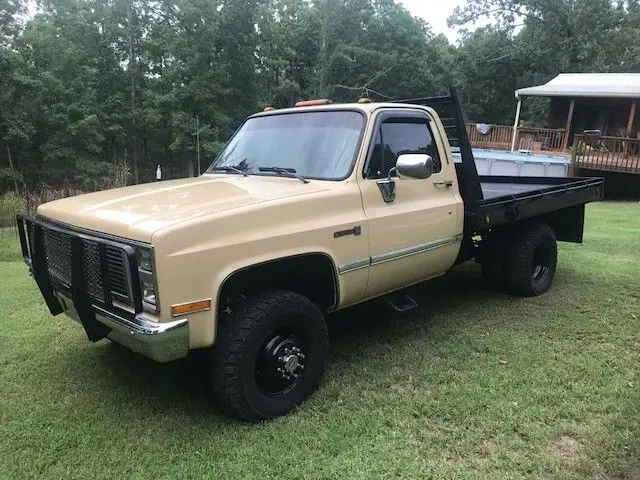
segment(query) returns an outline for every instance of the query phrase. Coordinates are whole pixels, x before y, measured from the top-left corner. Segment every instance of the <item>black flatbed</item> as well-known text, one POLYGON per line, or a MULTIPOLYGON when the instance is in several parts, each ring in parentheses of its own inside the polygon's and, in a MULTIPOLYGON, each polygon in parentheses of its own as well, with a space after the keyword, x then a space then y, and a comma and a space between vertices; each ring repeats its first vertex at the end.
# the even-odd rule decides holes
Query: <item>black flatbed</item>
POLYGON ((556 177, 519 177, 497 176, 479 176, 483 197, 465 205, 466 227, 478 231, 549 213, 580 206, 593 201, 597 201, 603 199, 604 180, 600 178, 556 177))
POLYGON ((417 104, 430 107, 437 112, 443 124, 452 152, 460 154, 461 162, 456 162, 456 171, 465 207, 465 232, 468 237, 485 232, 490 229, 525 220, 534 217, 540 217, 557 228, 559 235, 558 240, 582 242, 582 229, 584 217, 584 205, 589 202, 601 200, 604 195, 604 178, 482 176, 478 175, 472 149, 467 135, 466 126, 459 98, 455 89, 451 87, 449 96, 398 100, 399 103, 417 104), (576 228, 564 226, 568 222, 574 224, 576 228))
POLYGON ((532 179, 531 183, 511 183, 513 182, 503 183, 497 182, 490 178, 481 178, 481 187, 483 194, 485 200, 491 200, 502 197, 517 198, 515 197, 521 194, 530 194, 535 192, 538 193, 545 189, 549 186, 532 179))

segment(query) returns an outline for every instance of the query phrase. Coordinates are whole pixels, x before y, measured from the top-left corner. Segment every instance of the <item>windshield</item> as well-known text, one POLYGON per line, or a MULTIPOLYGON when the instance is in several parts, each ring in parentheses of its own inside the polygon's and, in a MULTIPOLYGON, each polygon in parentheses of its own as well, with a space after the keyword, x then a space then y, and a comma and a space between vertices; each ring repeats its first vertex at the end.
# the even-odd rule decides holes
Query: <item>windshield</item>
POLYGON ((363 115, 353 111, 317 111, 311 112, 290 113, 251 118, 245 122, 220 155, 208 169, 206 173, 212 173, 230 166, 250 174, 262 174, 259 169, 273 167, 292 169, 300 176, 319 179, 336 180, 346 178, 351 172, 364 122, 363 115))

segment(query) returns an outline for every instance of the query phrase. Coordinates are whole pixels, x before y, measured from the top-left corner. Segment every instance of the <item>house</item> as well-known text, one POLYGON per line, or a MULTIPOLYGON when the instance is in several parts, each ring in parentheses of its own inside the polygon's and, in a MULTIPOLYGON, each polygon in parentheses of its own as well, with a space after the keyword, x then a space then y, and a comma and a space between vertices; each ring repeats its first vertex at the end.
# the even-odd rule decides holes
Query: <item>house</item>
MULTIPOLYGON (((566 150, 573 143, 574 135, 589 131, 598 130, 602 136, 637 139, 640 126, 640 115, 636 115, 640 94, 640 73, 574 73, 559 75, 549 82, 543 85, 519 89, 515 93, 518 103, 514 134, 519 123, 519 119, 523 97, 540 97, 551 98, 547 128, 561 130, 564 134, 562 149, 566 150)), ((517 147, 513 144, 512 149, 517 147)))
POLYGON ((517 103, 515 122, 513 126, 502 125, 466 124, 472 146, 476 148, 518 151, 525 151, 545 162, 545 156, 535 154, 571 155, 571 172, 600 175, 604 172, 623 175, 634 174, 636 183, 640 172, 640 73, 619 74, 597 73, 573 73, 559 75, 546 84, 520 89, 515 92, 517 103), (538 126, 523 126, 520 121, 522 109, 526 106, 522 100, 530 97, 546 98, 550 99, 546 124, 538 126))

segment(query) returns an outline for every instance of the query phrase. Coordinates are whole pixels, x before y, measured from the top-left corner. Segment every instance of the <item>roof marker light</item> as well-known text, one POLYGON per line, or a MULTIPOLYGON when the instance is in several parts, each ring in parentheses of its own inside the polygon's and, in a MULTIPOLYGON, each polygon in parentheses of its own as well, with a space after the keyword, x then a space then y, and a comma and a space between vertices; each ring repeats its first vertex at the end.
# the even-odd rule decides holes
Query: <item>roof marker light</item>
POLYGON ((298 101, 295 105, 295 107, 305 107, 312 106, 327 105, 332 103, 330 100, 326 99, 313 99, 315 100, 298 101))

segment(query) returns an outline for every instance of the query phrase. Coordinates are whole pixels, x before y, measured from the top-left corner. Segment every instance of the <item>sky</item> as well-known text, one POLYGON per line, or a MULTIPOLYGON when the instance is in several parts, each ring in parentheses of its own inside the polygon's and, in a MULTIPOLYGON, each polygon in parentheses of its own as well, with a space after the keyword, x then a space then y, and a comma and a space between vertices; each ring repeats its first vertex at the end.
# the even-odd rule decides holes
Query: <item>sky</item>
POLYGON ((452 43, 457 39, 457 35, 455 31, 447 26, 447 19, 451 14, 456 6, 462 5, 466 1, 462 0, 397 0, 397 2, 403 5, 415 16, 423 18, 429 23, 436 34, 444 33, 452 43))

